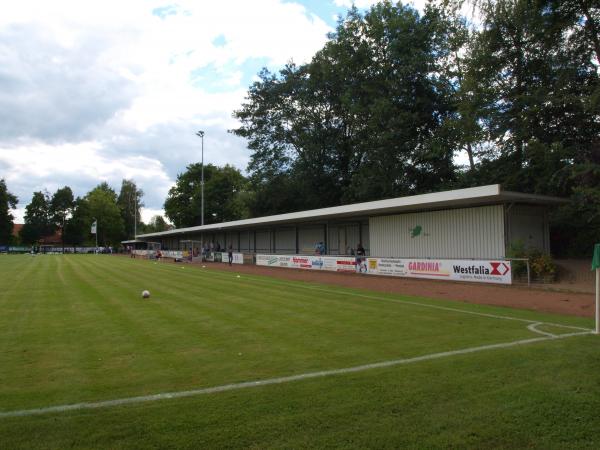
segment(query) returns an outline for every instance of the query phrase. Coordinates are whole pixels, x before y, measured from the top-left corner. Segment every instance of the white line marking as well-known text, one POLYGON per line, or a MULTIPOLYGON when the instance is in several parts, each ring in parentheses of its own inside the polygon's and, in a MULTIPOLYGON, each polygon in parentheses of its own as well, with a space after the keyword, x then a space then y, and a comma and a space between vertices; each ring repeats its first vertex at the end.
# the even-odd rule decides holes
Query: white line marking
POLYGON ((420 356, 404 359, 399 359, 339 369, 328 370, 275 378, 244 382, 199 389, 117 399, 104 401, 53 406, 42 408, 0 412, 0 418, 5 418, 29 416, 80 410, 94 409, 133 404, 169 399, 174 399, 229 391, 292 382, 302 380, 359 372, 374 369, 415 363, 419 362, 495 349, 506 348, 551 340, 555 340, 570 337, 591 334, 592 330, 551 336, 540 337, 510 342, 486 345, 420 356))
POLYGON ((533 324, 542 324, 576 330, 585 331, 590 331, 592 329, 580 327, 533 320, 501 315, 471 311, 461 309, 411 301, 363 294, 349 291, 339 291, 309 286, 302 284, 283 283, 263 280, 249 275, 246 279, 254 282, 278 285, 289 286, 293 288, 305 289, 333 294, 352 296, 395 303, 402 304, 406 304, 460 313, 492 318, 517 321, 533 324))
POLYGON ((544 324, 541 322, 536 322, 538 323, 533 323, 527 326, 527 330, 528 329, 533 332, 541 334, 547 336, 552 337, 556 337, 556 335, 552 333, 547 332, 537 329, 537 326, 542 325, 544 324))
MULTIPOLYGON (((547 322, 542 322, 533 320, 501 315, 464 310, 462 309, 429 304, 389 298, 356 293, 349 292, 351 293, 339 293, 342 294, 351 295, 364 298, 386 301, 402 304, 407 304, 424 307, 435 309, 461 313, 480 316, 492 318, 517 321, 534 324, 543 324, 577 330, 586 331, 591 331, 591 329, 574 326, 558 324, 547 322)), ((333 292, 325 289, 302 286, 306 289, 311 289, 331 293, 333 292)))

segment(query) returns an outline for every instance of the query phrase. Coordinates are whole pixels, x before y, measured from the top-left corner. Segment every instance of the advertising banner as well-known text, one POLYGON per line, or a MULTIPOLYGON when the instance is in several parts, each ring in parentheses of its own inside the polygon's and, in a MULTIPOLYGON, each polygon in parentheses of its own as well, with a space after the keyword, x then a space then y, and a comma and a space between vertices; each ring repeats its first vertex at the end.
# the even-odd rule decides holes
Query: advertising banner
POLYGON ((8 247, 8 249, 9 252, 29 252, 31 249, 31 247, 19 246, 12 246, 8 247))
POLYGON ((510 261, 476 260, 416 259, 382 258, 367 258, 366 270, 368 274, 431 279, 444 279, 458 281, 489 283, 512 284, 512 278, 511 265, 510 261))
POLYGON ((183 251, 163 250, 165 251, 161 251, 163 257, 170 258, 178 259, 182 259, 183 257, 183 251))
POLYGON ((356 272, 355 257, 338 256, 340 257, 332 256, 292 255, 256 255, 256 265, 276 267, 296 268, 314 270, 323 270, 341 272, 356 272))
MULTIPOLYGON (((236 252, 232 253, 233 258, 232 263, 235 264, 244 264, 244 262, 243 253, 234 253, 236 252)), ((228 252, 221 252, 221 262, 228 263, 228 252)), ((217 260, 216 258, 215 261, 217 260)))

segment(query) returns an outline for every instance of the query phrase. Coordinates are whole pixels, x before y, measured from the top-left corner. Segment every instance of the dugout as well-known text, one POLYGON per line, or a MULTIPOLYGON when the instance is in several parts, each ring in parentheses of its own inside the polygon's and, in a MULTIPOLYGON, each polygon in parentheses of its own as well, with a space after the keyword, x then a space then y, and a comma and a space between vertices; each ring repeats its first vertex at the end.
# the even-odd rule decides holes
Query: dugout
POLYGON ((231 244, 236 252, 252 254, 314 254, 315 244, 323 242, 329 255, 348 255, 354 252, 358 243, 362 243, 368 255, 383 257, 414 258, 460 258, 467 259, 488 258, 503 259, 512 242, 521 241, 527 246, 549 252, 549 232, 548 209, 566 202, 560 198, 506 191, 498 184, 339 206, 172 230, 136 236, 139 241, 161 241, 163 249, 180 248, 181 241, 213 242, 224 250, 231 244))
POLYGON ((126 248, 129 247, 133 249, 134 250, 145 250, 149 248, 148 245, 150 241, 151 240, 143 240, 135 239, 133 240, 129 240, 121 241, 122 246, 126 248))

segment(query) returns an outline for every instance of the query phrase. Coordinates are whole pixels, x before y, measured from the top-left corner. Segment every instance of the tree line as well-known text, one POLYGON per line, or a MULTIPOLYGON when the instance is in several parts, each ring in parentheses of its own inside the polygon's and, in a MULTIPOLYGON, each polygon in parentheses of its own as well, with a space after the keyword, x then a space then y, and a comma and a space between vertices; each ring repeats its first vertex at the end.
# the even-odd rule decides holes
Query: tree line
POLYGON ((4 179, 0 183, 0 244, 36 245, 44 238, 54 235, 60 229, 62 245, 78 246, 95 244, 95 236, 91 234, 91 226, 94 221, 98 221, 98 244, 104 246, 119 246, 121 241, 134 238, 134 230, 137 226, 137 234, 166 230, 171 227, 162 216, 154 216, 147 225, 140 218, 140 209, 143 205, 143 191, 138 189, 134 181, 123 179, 119 194, 105 182, 101 183, 82 197, 75 197, 69 185, 59 189, 51 195, 47 190, 34 192, 31 201, 25 208, 24 223, 17 237, 13 236, 14 217, 11 211, 17 204, 18 198, 9 192, 4 179))
MULTIPOLYGON (((25 208, 24 223, 17 237, 12 236, 14 221, 12 210, 16 208, 19 199, 8 190, 5 180, 0 179, 0 245, 14 244, 33 245, 60 230, 64 245, 95 245, 95 236, 91 234, 91 224, 97 220, 98 245, 119 247, 121 241, 133 239, 135 235, 165 231, 172 228, 201 225, 201 164, 195 163, 187 166, 185 171, 177 176, 176 183, 170 190, 164 204, 165 214, 171 224, 162 215, 155 215, 148 224, 141 221, 140 210, 143 206, 143 191, 137 187, 135 181, 123 179, 118 193, 104 181, 81 197, 75 197, 71 188, 66 186, 51 194, 45 190, 34 192, 31 201, 25 208)), ((222 167, 209 164, 204 166, 205 192, 205 224, 234 220, 250 216, 251 195, 247 178, 237 169, 229 165, 222 167)))

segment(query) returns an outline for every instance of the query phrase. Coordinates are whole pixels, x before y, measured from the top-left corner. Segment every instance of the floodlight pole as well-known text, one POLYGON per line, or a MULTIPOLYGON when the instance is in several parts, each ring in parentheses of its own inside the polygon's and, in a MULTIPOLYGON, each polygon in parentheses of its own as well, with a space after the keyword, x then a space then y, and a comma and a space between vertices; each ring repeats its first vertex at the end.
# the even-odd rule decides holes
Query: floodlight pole
POLYGON ((600 268, 596 268, 596 334, 600 334, 600 268))
MULTIPOLYGON (((134 240, 138 239, 137 238, 137 209, 138 205, 137 198, 137 185, 135 185, 134 192, 133 191, 134 201, 134 240)), ((132 200, 131 196, 131 192, 130 191, 129 198, 129 206, 131 206, 131 200, 132 200)))
POLYGON ((201 225, 204 225, 204 174, 203 153, 204 153, 203 146, 204 131, 199 131, 195 134, 201 138, 201 225))
MULTIPOLYGON (((134 218, 134 240, 138 239, 137 238, 137 186, 136 186, 134 194, 135 198, 134 218)), ((135 242, 134 245, 135 247, 135 242)))
POLYGON ((594 333, 598 335, 600 332, 600 243, 596 243, 594 247, 593 257, 592 262, 592 270, 596 271, 595 284, 596 289, 595 320, 595 328, 594 333))
POLYGON ((98 237, 97 239, 98 233, 98 222, 96 218, 93 218, 96 224, 95 243, 96 248, 95 249, 95 253, 98 254, 98 237))

